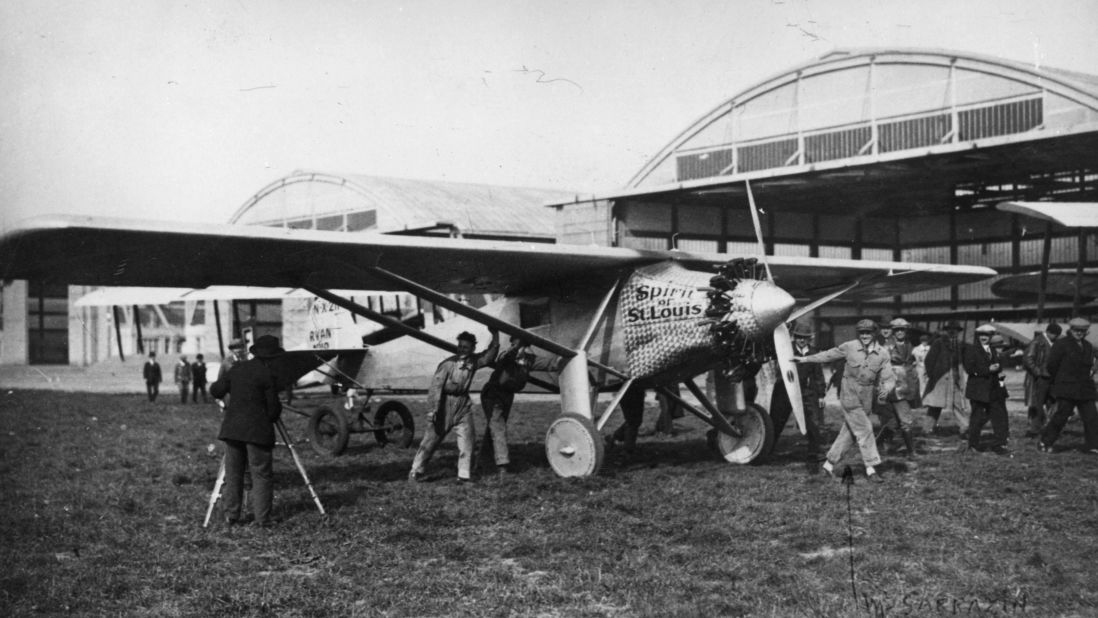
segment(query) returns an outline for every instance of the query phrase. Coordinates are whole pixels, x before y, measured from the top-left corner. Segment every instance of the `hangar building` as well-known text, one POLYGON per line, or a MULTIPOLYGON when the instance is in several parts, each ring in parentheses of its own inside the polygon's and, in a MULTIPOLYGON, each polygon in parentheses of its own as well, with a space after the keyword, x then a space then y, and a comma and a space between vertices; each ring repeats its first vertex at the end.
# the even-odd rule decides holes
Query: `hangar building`
MULTIPOLYGON (((994 208, 1006 200, 1098 202, 1098 76, 949 51, 871 49, 838 51, 776 75, 735 94, 688 127, 650 160, 620 192, 556 205, 563 215, 556 222, 559 242, 746 254, 757 252, 744 181, 750 182, 763 222, 767 251, 781 255, 987 265, 1006 275, 1030 272, 1042 266, 1046 223, 994 208)), ((992 280, 852 306, 836 302, 818 311, 817 321, 824 332, 859 315, 899 315, 929 321, 951 318, 1032 320, 1035 306, 997 297, 991 292, 992 280)), ((1052 267, 1098 266, 1098 235, 1094 229, 1081 231, 1050 225, 1052 267)), ((1049 304, 1047 315, 1064 319, 1080 309, 1070 300, 1049 304)))
MULTIPOLYGON (((690 125, 650 160, 620 191, 583 200, 566 192, 296 171, 260 190, 231 217, 234 223, 353 232, 374 231, 746 254, 756 252, 744 182, 749 182, 761 210, 767 251, 783 255, 987 265, 1008 276, 1040 269, 1046 247, 1051 265, 1066 269, 1098 266, 1098 235, 1094 229, 1071 229, 994 208, 1000 201, 1098 202, 1098 76, 952 51, 875 49, 838 51, 783 72, 735 94, 690 125)), ((269 299, 162 303, 136 310, 130 302, 110 312, 72 306, 88 289, 59 283, 18 281, 5 284, 0 329, 0 363, 90 363, 117 355, 119 338, 123 354, 150 349, 172 352, 216 351, 215 341, 232 336, 245 324, 276 333, 293 319, 295 301, 269 299), (210 322, 210 314, 228 316, 220 328, 210 322), (111 335, 117 319, 124 337, 111 335)), ((900 314, 929 328, 943 318, 1032 320, 1034 303, 997 297, 988 281, 854 305, 835 301, 815 313, 822 344, 860 315, 900 314)), ((1057 318, 1095 311, 1088 298, 1052 299, 1045 314, 1057 318)))

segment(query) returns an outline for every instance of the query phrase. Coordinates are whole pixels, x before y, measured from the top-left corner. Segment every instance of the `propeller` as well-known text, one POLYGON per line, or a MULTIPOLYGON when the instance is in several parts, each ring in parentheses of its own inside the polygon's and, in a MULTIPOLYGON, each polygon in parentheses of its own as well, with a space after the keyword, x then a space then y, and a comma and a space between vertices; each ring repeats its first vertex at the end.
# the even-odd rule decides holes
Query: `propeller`
MULTIPOLYGON (((780 377, 785 387, 795 420, 802 435, 806 433, 806 426, 800 386, 796 365, 793 361, 794 356, 791 336, 785 320, 781 320, 773 329, 773 335, 775 355, 778 364, 780 377)), ((766 255, 761 226, 750 182, 745 180, 745 185, 759 249, 759 258, 762 262, 769 282, 774 285, 773 276, 766 255)), ((838 295, 838 293, 826 298, 825 302, 838 295)), ((798 316, 804 314, 803 310, 798 316)))

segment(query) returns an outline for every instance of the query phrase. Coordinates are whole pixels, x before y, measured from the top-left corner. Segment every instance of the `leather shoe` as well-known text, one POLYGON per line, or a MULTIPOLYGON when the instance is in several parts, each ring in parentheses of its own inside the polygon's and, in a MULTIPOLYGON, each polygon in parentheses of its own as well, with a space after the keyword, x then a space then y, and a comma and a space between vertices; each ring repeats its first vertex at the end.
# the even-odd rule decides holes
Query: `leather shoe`
POLYGON ((885 482, 883 478, 880 473, 874 473, 867 476, 868 481, 876 484, 880 484, 885 482))

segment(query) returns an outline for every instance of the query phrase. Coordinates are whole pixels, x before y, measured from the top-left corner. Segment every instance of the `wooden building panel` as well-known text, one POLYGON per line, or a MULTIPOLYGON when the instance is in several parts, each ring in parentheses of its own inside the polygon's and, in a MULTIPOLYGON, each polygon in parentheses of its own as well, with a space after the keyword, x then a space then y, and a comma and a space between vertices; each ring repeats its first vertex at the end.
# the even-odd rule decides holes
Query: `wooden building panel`
POLYGON ((852 248, 848 246, 820 245, 818 249, 818 255, 822 258, 845 259, 850 259, 852 256, 852 248))
POLYGON ((721 207, 705 206, 680 206, 677 211, 678 219, 678 232, 682 234, 716 236, 721 235, 721 207))
POLYGON ((862 223, 862 236, 863 244, 873 246, 894 246, 898 244, 897 227, 895 218, 888 218, 866 217, 862 223))
POLYGON ((950 215, 940 215, 938 216, 928 216, 905 218, 900 227, 898 242, 903 245, 934 243, 938 243, 948 240, 950 236, 950 215))
POLYGON ((775 239, 811 241, 815 232, 814 214, 809 213, 777 211, 773 213, 773 220, 775 232, 775 239))
POLYGON ((843 243, 848 243, 853 241, 856 236, 856 221, 854 217, 850 216, 821 216, 819 220, 820 242, 843 243))
POLYGON ((1008 241, 999 242, 958 245, 958 264, 998 267, 1008 267, 1012 265, 1012 243, 1008 241))

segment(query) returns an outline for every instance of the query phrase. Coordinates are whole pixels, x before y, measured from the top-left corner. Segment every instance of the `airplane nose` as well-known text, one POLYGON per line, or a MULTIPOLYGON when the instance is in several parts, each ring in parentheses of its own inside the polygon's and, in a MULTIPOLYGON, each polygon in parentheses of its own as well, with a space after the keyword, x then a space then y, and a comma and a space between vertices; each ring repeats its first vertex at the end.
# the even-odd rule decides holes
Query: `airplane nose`
POLYGON ((762 332, 769 333, 787 320, 795 305, 795 300, 787 291, 768 281, 758 281, 751 299, 751 311, 759 328, 762 332))

